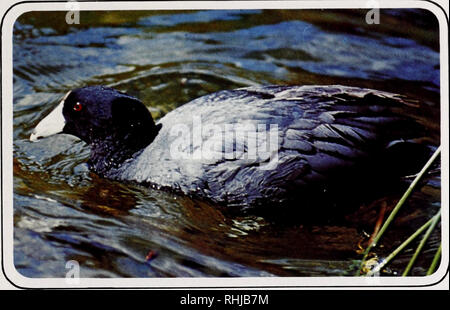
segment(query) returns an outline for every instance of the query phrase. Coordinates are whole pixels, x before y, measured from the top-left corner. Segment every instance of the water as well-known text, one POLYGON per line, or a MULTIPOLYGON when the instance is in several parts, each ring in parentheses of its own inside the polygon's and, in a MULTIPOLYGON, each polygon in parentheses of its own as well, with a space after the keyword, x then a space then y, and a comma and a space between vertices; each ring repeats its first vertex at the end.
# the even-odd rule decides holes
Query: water
MULTIPOLYGON (((85 85, 103 84, 115 87, 139 98, 146 103, 155 118, 195 98, 215 91, 251 85, 276 84, 344 84, 398 92, 421 100, 421 118, 428 127, 433 141, 439 143, 439 67, 438 25, 432 15, 420 10, 382 10, 380 25, 365 25, 365 11, 325 10, 255 10, 213 11, 178 11, 82 12, 80 25, 66 25, 64 12, 35 12, 23 14, 14 26, 14 258, 16 270, 28 277, 65 277, 67 260, 79 261, 82 277, 154 277, 323 276, 352 275, 361 256, 357 253, 359 243, 364 241, 365 232, 370 233, 377 215, 377 205, 367 207, 346 216, 345 220, 314 224, 294 223, 273 223, 256 216, 225 215, 213 206, 183 197, 131 184, 123 184, 103 179, 88 171, 85 163, 90 152, 84 143, 70 136, 58 135, 32 143, 27 140, 33 128, 55 105, 68 90, 85 85)), ((438 173, 429 177, 422 189, 416 192, 392 229, 383 240, 380 256, 388 252, 440 208, 440 179, 438 173)), ((423 275, 441 240, 437 231, 428 245, 425 254, 412 271, 413 275, 423 275)), ((403 268, 411 254, 409 249, 383 275, 394 275, 403 268)), ((401 192, 391 197, 382 197, 393 205, 401 192)))

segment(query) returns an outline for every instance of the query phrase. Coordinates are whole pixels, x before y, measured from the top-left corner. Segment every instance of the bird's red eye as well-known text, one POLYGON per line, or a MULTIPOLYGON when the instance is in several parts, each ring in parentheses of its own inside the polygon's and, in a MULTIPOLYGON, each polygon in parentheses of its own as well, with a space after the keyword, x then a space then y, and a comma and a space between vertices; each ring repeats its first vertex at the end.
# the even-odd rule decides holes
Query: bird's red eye
POLYGON ((82 110, 82 104, 78 102, 74 105, 73 110, 78 112, 82 110))

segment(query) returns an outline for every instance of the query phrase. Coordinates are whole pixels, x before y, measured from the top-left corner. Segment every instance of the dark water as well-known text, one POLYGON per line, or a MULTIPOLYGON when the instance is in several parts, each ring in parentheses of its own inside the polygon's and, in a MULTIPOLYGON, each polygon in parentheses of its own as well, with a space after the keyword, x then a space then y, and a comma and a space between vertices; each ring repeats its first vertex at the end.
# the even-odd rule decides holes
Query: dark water
MULTIPOLYGON (((341 84, 368 87, 397 92, 419 99, 422 105, 421 118, 427 125, 434 144, 439 145, 439 64, 438 25, 433 15, 421 10, 382 10, 380 25, 365 24, 365 11, 324 10, 214 11, 178 11, 82 12, 80 25, 66 25, 64 12, 36 12, 23 14, 14 26, 14 262, 19 272, 28 277, 65 277, 67 260, 79 261, 82 277, 328 276, 353 274, 359 258, 358 244, 367 240, 364 233, 371 233, 378 209, 375 205, 362 208, 342 221, 308 225, 273 223, 256 216, 226 216, 214 207, 182 197, 133 185, 107 181, 89 172, 86 167, 89 150, 84 143, 70 136, 61 135, 30 143, 28 138, 33 128, 55 105, 68 90, 85 85, 106 84, 136 96, 146 103, 155 118, 197 97, 216 91, 250 85, 275 84, 341 84)), ((440 208, 440 178, 438 173, 427 178, 426 184, 414 194, 385 238, 378 254, 381 258, 440 208)), ((436 232, 411 274, 423 275, 441 239, 436 232)), ((402 270, 411 254, 412 247, 382 274, 393 275, 402 270)), ((394 205, 401 192, 390 197, 379 197, 394 205)))

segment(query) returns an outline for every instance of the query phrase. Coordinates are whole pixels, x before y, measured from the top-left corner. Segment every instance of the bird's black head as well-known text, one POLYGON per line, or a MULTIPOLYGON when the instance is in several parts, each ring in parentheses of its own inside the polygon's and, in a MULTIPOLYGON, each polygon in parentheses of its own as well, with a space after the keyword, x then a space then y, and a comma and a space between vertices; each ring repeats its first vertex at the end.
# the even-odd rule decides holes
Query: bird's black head
POLYGON ((151 143, 159 131, 160 126, 155 125, 150 113, 143 103, 135 98, 112 88, 101 86, 90 86, 69 91, 57 107, 37 125, 30 138, 31 141, 58 133, 64 133, 73 135, 81 139, 91 146, 91 164, 96 172, 101 173, 111 165, 118 166, 125 160, 151 143))

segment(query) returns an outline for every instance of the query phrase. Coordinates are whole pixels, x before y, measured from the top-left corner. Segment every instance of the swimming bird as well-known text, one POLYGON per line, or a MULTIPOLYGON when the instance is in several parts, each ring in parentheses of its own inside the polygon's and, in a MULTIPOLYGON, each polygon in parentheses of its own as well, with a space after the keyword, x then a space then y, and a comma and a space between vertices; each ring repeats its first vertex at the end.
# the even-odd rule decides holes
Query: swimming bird
POLYGON ((378 188, 404 175, 418 172, 430 153, 430 146, 420 141, 428 134, 418 120, 404 113, 408 109, 418 109, 413 101, 397 94, 371 89, 334 85, 308 86, 257 86, 221 91, 198 98, 171 111, 155 123, 147 107, 138 99, 118 90, 104 86, 88 86, 69 91, 51 113, 40 121, 30 136, 30 141, 60 133, 75 135, 90 146, 89 168, 100 176, 120 181, 129 181, 194 197, 239 210, 269 209, 273 212, 283 206, 320 211, 325 201, 334 205, 338 197, 350 197, 358 194, 362 188, 378 188))

